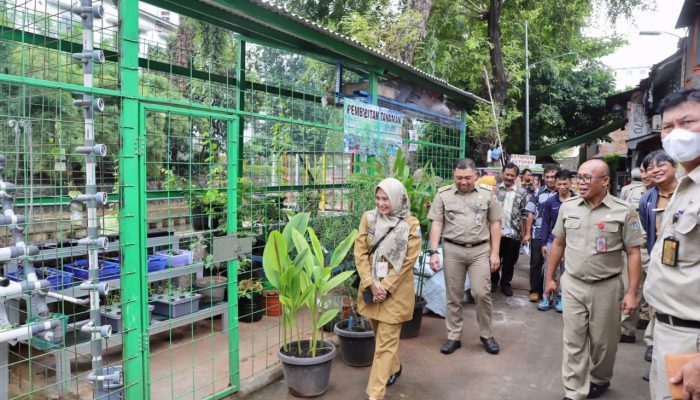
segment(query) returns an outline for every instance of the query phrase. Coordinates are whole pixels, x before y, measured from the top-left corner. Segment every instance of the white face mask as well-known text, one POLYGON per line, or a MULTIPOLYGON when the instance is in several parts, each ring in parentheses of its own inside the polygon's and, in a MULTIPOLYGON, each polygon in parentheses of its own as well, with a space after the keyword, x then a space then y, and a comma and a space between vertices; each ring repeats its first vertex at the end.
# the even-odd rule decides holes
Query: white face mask
POLYGON ((670 157, 679 162, 686 162, 694 160, 700 156, 700 133, 681 129, 673 129, 662 141, 663 148, 670 157))

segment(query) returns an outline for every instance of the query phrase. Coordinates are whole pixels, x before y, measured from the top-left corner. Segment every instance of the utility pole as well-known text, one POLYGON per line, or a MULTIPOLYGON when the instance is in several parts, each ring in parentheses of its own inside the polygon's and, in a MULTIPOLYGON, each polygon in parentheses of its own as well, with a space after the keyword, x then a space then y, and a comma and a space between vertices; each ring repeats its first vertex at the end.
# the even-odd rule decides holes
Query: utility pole
POLYGON ((530 71, 529 60, 528 37, 528 22, 526 19, 525 24, 525 64, 526 68, 525 87, 525 150, 525 154, 528 155, 530 154, 530 135, 529 106, 529 81, 530 71))

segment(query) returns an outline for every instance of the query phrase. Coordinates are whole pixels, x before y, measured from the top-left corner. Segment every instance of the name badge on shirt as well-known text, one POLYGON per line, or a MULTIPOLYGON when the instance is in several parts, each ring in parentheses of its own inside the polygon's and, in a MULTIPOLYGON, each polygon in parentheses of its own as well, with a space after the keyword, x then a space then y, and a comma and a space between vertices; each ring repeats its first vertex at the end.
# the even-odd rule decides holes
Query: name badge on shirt
POLYGON ((670 236, 663 239, 662 256, 662 264, 667 265, 665 266, 675 267, 677 262, 679 246, 679 242, 674 236, 670 236))
POLYGON ((596 238, 596 252, 599 253, 603 253, 607 252, 607 240, 606 238, 601 236, 596 238))
POLYGON ((381 279, 386 277, 388 274, 388 267, 389 263, 387 262, 377 262, 376 271, 377 278, 381 279))
POLYGON ((480 203, 475 206, 475 223, 478 227, 479 226, 483 225, 483 214, 480 203))

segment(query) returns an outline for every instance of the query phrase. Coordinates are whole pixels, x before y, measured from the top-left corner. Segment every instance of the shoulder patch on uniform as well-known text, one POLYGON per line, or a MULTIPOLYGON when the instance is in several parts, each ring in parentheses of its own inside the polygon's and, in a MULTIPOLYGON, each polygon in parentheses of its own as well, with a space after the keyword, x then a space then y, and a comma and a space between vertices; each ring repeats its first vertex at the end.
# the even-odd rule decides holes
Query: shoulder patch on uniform
POLYGON ((634 209, 633 208, 630 212, 630 219, 638 219, 638 212, 634 209))
POLYGON ((441 187, 437 190, 439 193, 444 192, 448 190, 452 187, 452 185, 449 185, 441 187))
POLYGON ((492 191, 492 187, 486 184, 479 184, 477 187, 484 190, 491 191, 492 191))
POLYGON ((629 207, 631 206, 631 203, 614 196, 610 196, 611 199, 615 202, 624 206, 629 207))

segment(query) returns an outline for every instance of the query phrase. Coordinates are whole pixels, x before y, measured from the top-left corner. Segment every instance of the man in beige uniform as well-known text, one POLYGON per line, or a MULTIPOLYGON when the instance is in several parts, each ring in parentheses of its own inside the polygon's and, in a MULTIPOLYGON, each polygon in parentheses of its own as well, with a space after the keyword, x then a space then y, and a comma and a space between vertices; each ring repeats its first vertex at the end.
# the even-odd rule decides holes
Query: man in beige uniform
MULTIPOLYGON (((646 268, 648 264, 648 253, 645 246, 641 246, 641 250, 642 269, 640 277, 640 284, 638 293, 639 299, 639 308, 634 311, 629 315, 623 315, 621 323, 621 342, 635 342, 635 332, 638 327, 642 310, 645 312, 645 320, 647 324, 649 320, 648 313, 648 308, 641 293, 641 289, 646 275, 646 268)), ((621 199, 628 202, 634 207, 636 211, 639 211, 639 204, 643 194, 648 190, 642 180, 642 175, 641 168, 634 168, 631 172, 632 182, 621 189, 620 194, 621 199)))
POLYGON ((562 376, 566 394, 565 399, 577 400, 600 397, 609 387, 612 376, 616 352, 620 334, 620 309, 627 315, 637 307, 637 291, 641 267, 640 250, 643 240, 636 210, 627 203, 608 194, 607 189, 610 180, 608 165, 601 160, 591 160, 582 164, 578 169, 579 197, 565 201, 561 206, 556 224, 553 231, 555 237, 548 262, 545 292, 547 296, 558 288, 554 280, 554 271, 564 255, 566 272, 561 279, 564 317, 562 376), (623 249, 627 255, 629 287, 620 305, 620 294, 622 290, 621 270, 623 266, 622 253, 623 249))
POLYGON ((464 286, 467 272, 471 283, 471 292, 475 300, 481 341, 489 354, 496 354, 499 350, 498 344, 492 335, 491 326, 492 306, 491 283, 491 272, 497 271, 500 266, 499 248, 501 229, 500 222, 502 213, 501 208, 488 187, 475 185, 478 175, 473 161, 469 159, 461 159, 456 162, 454 172, 454 184, 440 188, 433 201, 428 216, 432 221, 429 237, 430 266, 433 271, 439 271, 439 260, 437 249, 441 234, 443 238, 444 267, 447 302, 446 323, 448 339, 441 349, 442 353, 449 354, 461 347, 461 338, 463 322, 462 305, 464 286))
MULTIPOLYGON (((671 399, 664 356, 673 353, 700 353, 700 89, 681 89, 663 99, 660 107, 662 118, 662 143, 667 154, 681 164, 687 173, 679 182, 671 200, 664 212, 658 235, 650 256, 650 265, 644 288, 644 296, 656 312, 656 321, 653 334, 653 353, 650 380, 651 400, 671 399)), ((700 399, 700 361, 696 360, 685 368, 684 372, 675 377, 674 382, 683 381, 686 399, 700 399)))

